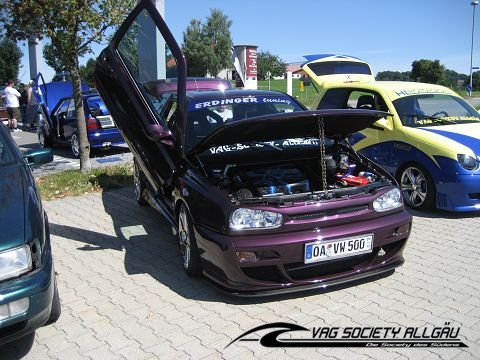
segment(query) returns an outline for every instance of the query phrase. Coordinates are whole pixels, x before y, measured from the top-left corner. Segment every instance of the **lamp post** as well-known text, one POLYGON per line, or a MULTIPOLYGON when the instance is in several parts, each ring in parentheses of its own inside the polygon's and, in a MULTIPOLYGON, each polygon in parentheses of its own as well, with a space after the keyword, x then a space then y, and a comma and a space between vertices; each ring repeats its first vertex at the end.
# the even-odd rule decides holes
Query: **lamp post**
POLYGON ((471 4, 473 7, 472 27, 471 47, 471 51, 470 68, 470 85, 469 90, 470 88, 470 94, 469 94, 471 97, 471 92, 473 89, 472 85, 473 81, 473 72, 472 74, 473 68, 473 54, 474 38, 475 18, 475 8, 479 3, 480 2, 476 0, 471 2, 471 4))

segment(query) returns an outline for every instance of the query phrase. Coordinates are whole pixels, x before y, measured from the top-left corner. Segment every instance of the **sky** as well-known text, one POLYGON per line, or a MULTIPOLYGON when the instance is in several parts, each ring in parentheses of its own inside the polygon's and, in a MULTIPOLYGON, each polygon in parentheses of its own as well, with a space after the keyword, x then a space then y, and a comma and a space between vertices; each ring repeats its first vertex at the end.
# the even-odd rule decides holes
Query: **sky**
MULTIPOLYGON (((381 71, 410 71, 413 61, 422 59, 437 60, 448 69, 465 74, 470 74, 470 60, 472 40, 473 8, 470 0, 344 0, 340 1, 326 0, 304 0, 299 2, 280 0, 243 0, 239 1, 223 0, 164 0, 166 22, 179 44, 183 43, 183 33, 193 18, 205 22, 212 9, 219 9, 233 22, 230 29, 234 45, 257 45, 259 51, 266 51, 278 56, 286 63, 303 62, 303 55, 314 54, 344 54, 354 56, 368 62, 375 74, 381 71)), ((476 5, 473 60, 473 66, 480 66, 480 7, 476 5)), ((24 66, 20 71, 20 79, 26 81, 29 75, 28 60, 28 49, 21 47, 24 54, 24 66)), ((43 70, 46 79, 50 79, 53 74, 52 70, 43 70)), ((101 47, 97 47, 94 54, 88 58, 98 56, 101 47)))

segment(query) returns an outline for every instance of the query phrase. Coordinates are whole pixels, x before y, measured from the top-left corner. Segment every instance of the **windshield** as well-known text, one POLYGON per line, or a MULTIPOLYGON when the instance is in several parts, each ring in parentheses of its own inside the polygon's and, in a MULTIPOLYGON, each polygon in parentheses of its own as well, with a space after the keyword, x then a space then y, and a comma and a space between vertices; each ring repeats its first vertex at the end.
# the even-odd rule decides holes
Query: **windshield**
POLYGON ((279 93, 256 95, 248 94, 242 95, 237 92, 229 95, 227 91, 216 97, 208 98, 203 97, 190 99, 188 106, 187 125, 187 137, 186 142, 187 148, 191 148, 207 136, 225 123, 247 119, 260 116, 298 111, 304 111, 301 105, 288 95, 279 93))
POLYGON ((372 74, 369 65, 365 63, 360 62, 340 61, 328 61, 324 62, 311 63, 307 66, 318 76, 330 75, 337 74, 363 74, 370 75, 372 74))
POLYGON ((411 127, 436 126, 455 124, 474 123, 480 123, 480 114, 464 100, 454 96, 443 94, 421 94, 423 95, 406 96, 393 101, 396 110, 401 120, 403 125, 411 127))
POLYGON ((99 96, 91 96, 93 97, 88 97, 87 102, 88 108, 90 115, 95 116, 101 116, 108 115, 110 114, 103 101, 99 96))

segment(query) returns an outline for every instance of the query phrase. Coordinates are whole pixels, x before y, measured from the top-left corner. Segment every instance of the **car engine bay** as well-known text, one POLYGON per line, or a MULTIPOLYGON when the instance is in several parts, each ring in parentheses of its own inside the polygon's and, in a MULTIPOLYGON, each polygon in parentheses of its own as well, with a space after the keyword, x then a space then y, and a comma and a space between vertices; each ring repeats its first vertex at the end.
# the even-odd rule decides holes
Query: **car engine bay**
POLYGON ((325 155, 325 162, 318 154, 318 146, 316 158, 309 156, 303 159, 298 157, 288 160, 288 154, 278 154, 276 161, 266 156, 267 161, 262 161, 261 151, 249 156, 250 161, 245 161, 228 162, 221 166, 217 164, 204 168, 210 181, 220 190, 224 190, 233 203, 251 199, 270 199, 281 196, 321 192, 332 192, 342 189, 358 188, 382 180, 383 176, 376 173, 366 165, 362 159, 342 148, 335 146, 325 155), (258 159, 254 163, 250 159, 258 159))

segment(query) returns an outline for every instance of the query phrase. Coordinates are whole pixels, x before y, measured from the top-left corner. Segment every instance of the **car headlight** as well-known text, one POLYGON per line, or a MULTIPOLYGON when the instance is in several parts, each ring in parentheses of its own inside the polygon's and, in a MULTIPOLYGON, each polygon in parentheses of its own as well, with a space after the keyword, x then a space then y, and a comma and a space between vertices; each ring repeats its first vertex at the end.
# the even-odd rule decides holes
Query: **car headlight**
POLYGON ((0 281, 16 277, 28 272, 32 269, 32 260, 30 247, 28 245, 24 245, 24 246, 9 250, 0 252, 0 281))
POLYGON ((239 230, 258 229, 273 228, 281 226, 283 219, 282 214, 274 212, 256 209, 242 208, 238 208, 231 214, 230 218, 229 225, 232 230, 239 230))
POLYGON ((393 188, 393 189, 384 194, 373 201, 373 207, 376 212, 381 212, 393 209, 403 205, 401 191, 397 188, 393 188))
POLYGON ((463 154, 458 154, 457 157, 458 163, 464 168, 468 170, 475 170, 477 167, 477 160, 473 157, 469 155, 463 154))

